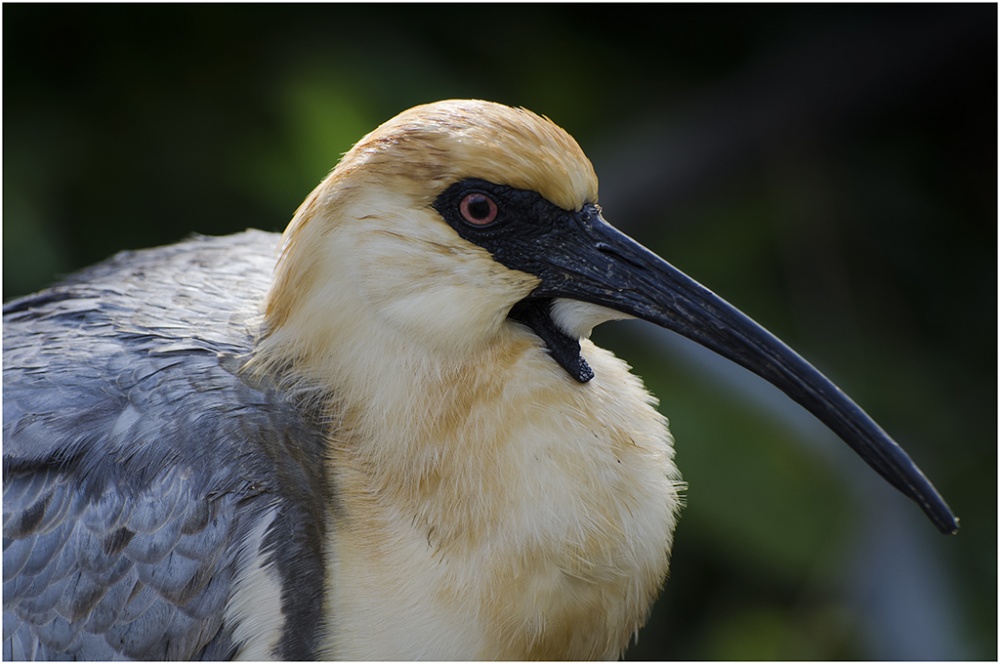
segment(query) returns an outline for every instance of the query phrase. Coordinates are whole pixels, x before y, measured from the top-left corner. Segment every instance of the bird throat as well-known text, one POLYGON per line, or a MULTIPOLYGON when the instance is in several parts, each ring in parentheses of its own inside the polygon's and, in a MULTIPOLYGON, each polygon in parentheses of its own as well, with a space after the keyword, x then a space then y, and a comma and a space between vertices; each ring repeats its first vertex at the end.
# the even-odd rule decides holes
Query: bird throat
POLYGON ((552 298, 543 299, 526 299, 515 304, 508 315, 508 317, 527 326, 543 340, 550 354, 565 371, 575 380, 581 383, 586 383, 594 377, 594 372, 582 356, 579 339, 569 336, 555 324, 551 316, 552 298))

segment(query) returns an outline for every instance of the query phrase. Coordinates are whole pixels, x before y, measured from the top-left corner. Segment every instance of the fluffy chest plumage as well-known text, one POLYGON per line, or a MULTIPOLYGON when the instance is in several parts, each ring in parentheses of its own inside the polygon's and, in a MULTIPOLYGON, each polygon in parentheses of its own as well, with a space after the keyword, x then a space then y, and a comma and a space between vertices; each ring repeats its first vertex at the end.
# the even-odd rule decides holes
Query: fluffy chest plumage
MULTIPOLYGON (((573 384, 535 344, 520 344, 510 369, 485 382, 467 379, 464 392, 447 394, 426 390, 426 411, 410 411, 408 439, 377 440, 390 434, 363 412, 347 417, 332 450, 331 472, 341 500, 333 512, 334 540, 329 552, 329 656, 352 659, 616 658, 641 624, 665 577, 678 500, 678 478, 666 424, 637 379, 613 356, 588 344, 585 351, 599 378, 586 385, 573 384)), ((381 411, 381 418, 405 415, 381 411)))

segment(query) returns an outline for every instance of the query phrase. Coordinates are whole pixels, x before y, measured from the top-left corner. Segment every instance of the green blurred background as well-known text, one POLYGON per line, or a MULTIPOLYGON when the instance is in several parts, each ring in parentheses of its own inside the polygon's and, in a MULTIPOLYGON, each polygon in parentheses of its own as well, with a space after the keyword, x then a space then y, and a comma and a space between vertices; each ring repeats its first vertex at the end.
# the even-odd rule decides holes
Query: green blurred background
POLYGON ((3 5, 3 298, 42 288, 56 277, 125 249, 174 242, 193 232, 221 234, 253 227, 280 231, 298 204, 351 144, 375 125, 411 105, 447 97, 480 97, 530 108, 554 119, 580 140, 602 180, 601 201, 610 220, 764 324, 833 378, 907 448, 962 518, 962 534, 946 538, 809 416, 766 384, 674 335, 635 322, 606 325, 594 335, 632 363, 661 400, 677 440, 677 459, 690 486, 666 589, 629 659, 997 659, 997 5, 953 5, 46 5, 3 5))

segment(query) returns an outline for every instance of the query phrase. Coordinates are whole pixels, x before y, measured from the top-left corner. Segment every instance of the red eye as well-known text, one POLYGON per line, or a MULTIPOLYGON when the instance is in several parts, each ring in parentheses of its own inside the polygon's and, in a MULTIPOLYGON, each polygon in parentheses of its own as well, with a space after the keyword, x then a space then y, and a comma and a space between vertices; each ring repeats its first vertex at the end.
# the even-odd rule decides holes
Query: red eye
POLYGON ((494 221, 498 214, 498 207, 494 200, 482 193, 476 192, 465 195, 459 205, 459 210, 464 221, 474 225, 481 226, 486 225, 494 221))

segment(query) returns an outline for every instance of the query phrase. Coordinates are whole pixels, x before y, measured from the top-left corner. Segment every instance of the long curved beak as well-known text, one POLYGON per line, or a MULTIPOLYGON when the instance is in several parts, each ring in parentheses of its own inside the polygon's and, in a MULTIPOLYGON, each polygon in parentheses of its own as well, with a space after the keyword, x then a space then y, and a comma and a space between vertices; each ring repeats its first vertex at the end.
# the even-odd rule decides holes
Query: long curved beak
POLYGON ((809 363, 749 317, 629 237, 605 222, 596 206, 589 205, 571 216, 572 221, 558 232, 558 240, 545 242, 544 264, 538 271, 543 283, 532 293, 532 299, 564 297, 602 305, 665 327, 699 343, 769 381, 827 425, 885 479, 917 503, 944 534, 958 531, 958 521, 932 484, 897 443, 851 399, 809 363))

